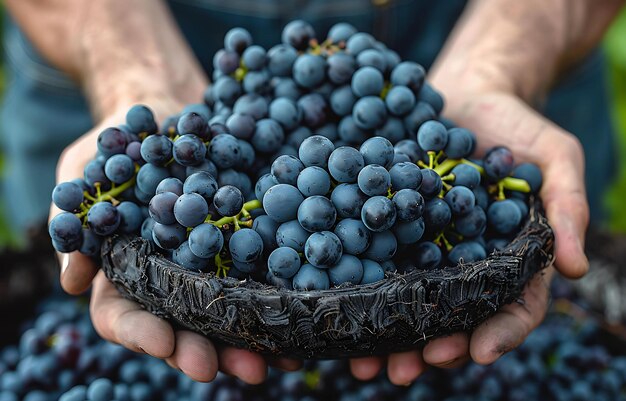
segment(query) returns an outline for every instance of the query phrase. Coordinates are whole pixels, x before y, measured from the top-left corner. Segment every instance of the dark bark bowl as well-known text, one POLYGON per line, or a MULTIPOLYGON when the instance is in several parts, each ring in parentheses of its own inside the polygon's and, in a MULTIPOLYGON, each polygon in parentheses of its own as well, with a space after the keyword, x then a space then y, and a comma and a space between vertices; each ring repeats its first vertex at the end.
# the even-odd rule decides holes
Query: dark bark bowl
POLYGON ((248 280, 241 281, 231 278, 217 278, 211 273, 195 273, 182 268, 158 254, 150 243, 140 238, 112 237, 103 244, 102 267, 106 275, 124 296, 139 303, 150 312, 169 320, 174 324, 203 334, 212 340, 263 353, 294 358, 330 359, 371 355, 402 351, 421 346, 431 338, 473 329, 504 305, 518 300, 531 277, 553 263, 554 236, 538 200, 532 200, 528 218, 521 232, 504 251, 491 254, 486 260, 428 271, 416 271, 402 275, 390 273, 386 279, 373 284, 304 292, 279 289, 248 280))

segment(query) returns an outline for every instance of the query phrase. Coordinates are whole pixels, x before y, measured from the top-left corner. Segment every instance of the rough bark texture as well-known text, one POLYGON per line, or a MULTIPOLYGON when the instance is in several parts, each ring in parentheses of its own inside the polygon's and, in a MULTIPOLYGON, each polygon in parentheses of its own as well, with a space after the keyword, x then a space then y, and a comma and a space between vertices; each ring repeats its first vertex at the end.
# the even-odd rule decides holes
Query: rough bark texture
POLYGON ((530 216, 521 233, 505 250, 480 262, 428 271, 418 271, 403 275, 391 274, 384 280, 375 284, 305 292, 283 290, 251 281, 240 281, 230 278, 217 278, 212 274, 190 272, 158 255, 147 241, 137 238, 113 237, 103 247, 103 268, 107 276, 125 296, 143 305, 146 309, 179 325, 203 334, 214 340, 264 353, 300 358, 335 358, 361 356, 400 351, 420 346, 428 339, 474 328, 504 305, 518 299, 526 282, 536 273, 549 266, 553 259, 553 233, 541 211, 540 203, 536 202, 531 207, 530 216))

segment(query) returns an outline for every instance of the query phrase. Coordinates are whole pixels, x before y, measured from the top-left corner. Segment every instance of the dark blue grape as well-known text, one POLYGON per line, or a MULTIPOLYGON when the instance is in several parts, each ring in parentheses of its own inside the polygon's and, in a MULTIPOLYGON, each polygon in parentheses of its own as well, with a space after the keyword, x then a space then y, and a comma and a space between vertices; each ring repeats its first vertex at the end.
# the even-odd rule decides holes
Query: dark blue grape
MULTIPOLYGON (((403 121, 397 118, 393 117, 388 117, 384 125, 375 130, 374 134, 378 137, 382 137, 386 139, 393 144, 399 142, 405 138, 405 130, 403 121)), ((393 164, 393 158, 392 161, 393 164)))
POLYGON ((104 162, 94 159, 87 163, 84 169, 84 177, 85 181, 89 186, 94 187, 99 184, 101 190, 105 191, 111 189, 111 182, 106 176, 104 170, 104 162))
POLYGON ((418 93, 422 87, 425 77, 425 69, 420 65, 411 61, 405 61, 398 64, 391 73, 390 80, 394 86, 404 86, 410 88, 414 93, 418 93))
MULTIPOLYGON (((274 97, 284 97, 296 101, 303 95, 303 90, 290 78, 283 78, 279 79, 275 78, 271 81, 274 91, 274 97)), ((291 66, 289 69, 289 74, 291 74, 291 66)))
POLYGON ((448 130, 448 141, 444 149, 444 152, 448 158, 457 159, 469 157, 473 151, 475 145, 476 139, 473 133, 466 129, 462 128, 453 128, 448 130))
POLYGON ((233 113, 226 121, 226 125, 231 134, 237 138, 247 140, 249 140, 252 136, 256 127, 256 123, 253 117, 245 114, 233 113))
POLYGON ((256 159, 256 153, 253 146, 247 141, 243 140, 238 140, 241 155, 240 159, 241 165, 240 169, 246 171, 250 170, 254 164, 256 159))
POLYGON ((384 87, 384 78, 382 73, 375 68, 367 66, 366 67, 362 67, 357 70, 352 77, 351 86, 353 93, 359 98, 367 96, 379 97, 384 87))
POLYGON ((346 53, 336 53, 327 58, 327 74, 329 81, 336 85, 342 85, 350 82, 353 75, 356 69, 356 63, 354 57, 346 53))
POLYGON ((240 57, 238 53, 234 51, 230 51, 222 49, 215 53, 213 60, 213 65, 214 69, 218 69, 222 74, 229 75, 235 72, 240 65, 240 57))
POLYGON ((453 184, 455 185, 467 187, 473 190, 475 188, 479 186, 481 178, 480 173, 476 168, 470 165, 466 164, 459 164, 452 169, 451 172, 454 176, 453 184))
POLYGON ((328 159, 328 169, 332 177, 337 181, 341 183, 352 183, 356 182, 359 172, 364 166, 364 160, 362 155, 356 149, 349 147, 343 146, 333 150, 328 159))
POLYGON ((241 157, 241 151, 238 139, 232 135, 228 134, 219 134, 211 140, 208 150, 208 154, 210 158, 217 167, 221 169, 227 169, 235 166, 239 164, 241 157))
POLYGON ((293 100, 286 98, 279 98, 274 99, 270 104, 269 109, 269 116, 280 123, 286 130, 292 130, 297 127, 302 117, 302 112, 293 100))
POLYGON ((259 234, 254 230, 246 228, 242 228, 234 233, 229 240, 229 250, 233 259, 242 262, 250 263, 258 259, 263 251, 263 241, 259 234))
POLYGON ((424 222, 422 218, 418 218, 418 219, 410 221, 397 221, 392 228, 393 233, 397 239, 398 243, 403 244, 413 244, 417 242, 421 239, 423 235, 425 230, 425 226, 424 222))
POLYGON ((334 141, 338 139, 338 128, 336 124, 334 123, 328 123, 320 127, 315 131, 315 135, 318 135, 323 136, 332 141, 334 141))
POLYGON ((208 139, 208 124, 207 120, 201 115, 197 113, 192 112, 182 114, 178 121, 177 128, 179 135, 188 135, 192 134, 204 139, 204 138, 208 139))
POLYGON ((477 205, 467 214, 459 217, 456 217, 454 222, 456 231, 462 236, 471 238, 479 236, 485 231, 487 220, 486 214, 482 208, 477 205))
POLYGON ((329 268, 337 264, 342 255, 342 246, 338 237, 333 233, 329 231, 324 231, 320 232, 316 232, 310 235, 305 244, 304 250, 304 254, 308 262, 312 265, 318 268, 329 268))
POLYGON ((153 135, 146 138, 141 144, 141 157, 147 162, 158 166, 162 166, 169 162, 172 157, 172 142, 168 137, 161 135, 153 135))
POLYGON ((53 242, 55 249, 60 252, 72 252, 80 248, 82 237, 82 224, 79 218, 73 214, 68 212, 62 212, 54 217, 50 222, 48 230, 53 242))
POLYGON ((184 166, 195 166, 200 164, 204 160, 206 152, 206 147, 200 138, 195 135, 189 134, 178 138, 174 143, 172 151, 174 159, 180 164, 184 166))
POLYGON ((267 52, 268 64, 268 69, 273 76, 280 77, 286 77, 291 75, 293 64, 298 56, 296 49, 289 45, 280 44, 273 47, 267 52))
POLYGON ((372 260, 366 259, 360 259, 363 267, 363 276, 361 280, 360 284, 370 284, 384 279, 384 270, 381 265, 377 262, 372 260))
POLYGON ((522 163, 514 168, 511 175, 516 178, 522 179, 526 181, 529 185, 531 189, 531 192, 535 194, 538 193, 541 188, 543 179, 542 178, 542 174, 540 168, 536 165, 532 163, 522 163))
POLYGON ((335 187, 331 194, 331 200, 337 211, 338 216, 342 218, 354 218, 361 219, 361 209, 365 202, 368 198, 359 188, 357 184, 340 184, 335 187))
POLYGON ((398 142, 394 145, 394 153, 402 153, 406 154, 409 158, 411 162, 416 163, 423 158, 424 154, 423 150, 419 146, 416 140, 410 139, 405 139, 398 142))
POLYGON ((233 112, 236 113, 249 115, 253 117, 257 121, 262 119, 267 116, 268 112, 268 104, 267 100, 263 97, 256 94, 246 94, 238 98, 233 107, 233 112))
POLYGON ((257 181, 255 188, 255 195, 258 200, 263 201, 263 198, 268 189, 278 184, 278 182, 272 174, 268 173, 261 176, 257 181))
POLYGON ((395 207, 397 214, 397 219, 403 221, 412 221, 421 217, 424 209, 424 199, 420 193, 412 189, 402 189, 393 196, 392 201, 395 207))
POLYGON ((496 201, 490 205, 487 211, 487 219, 489 226, 493 228, 498 234, 512 234, 519 226, 522 219, 522 213, 517 205, 511 200, 504 200, 500 201, 496 201))
POLYGON ((312 26, 308 22, 301 20, 293 20, 286 25, 283 29, 281 36, 282 43, 289 45, 296 49, 301 51, 306 50, 309 46, 309 42, 313 39, 315 39, 315 32, 312 26))
POLYGON ((181 112, 181 114, 194 113, 201 115, 204 119, 208 121, 212 118, 212 112, 206 104, 202 103, 191 103, 186 105, 181 112))
POLYGON ((303 228, 297 220, 292 220, 283 223, 278 228, 276 232, 276 241, 279 247, 288 247, 292 248, 298 252, 304 252, 304 246, 308 238, 311 234, 303 228))
POLYGON ((468 213, 474 209, 475 203, 475 197, 473 193, 469 188, 462 186, 455 186, 448 191, 445 196, 444 199, 449 206, 452 212, 456 216, 462 216, 468 213))
POLYGON ((381 73, 385 73, 387 69, 387 62, 384 54, 380 51, 376 49, 366 49, 358 54, 356 59, 359 67, 372 67, 380 71, 381 73))
POLYGON ((143 222, 140 230, 142 239, 143 238, 152 241, 152 234, 153 228, 156 223, 151 217, 147 217, 143 222))
POLYGON ((299 173, 305 168, 303 164, 297 157, 286 155, 281 155, 271 164, 271 173, 279 183, 288 184, 294 186, 296 185, 299 173))
POLYGON ((88 228, 82 228, 82 239, 80 247, 78 250, 83 254, 89 256, 99 256, 101 248, 102 242, 102 237, 96 234, 88 228))
POLYGON ((392 190, 397 191, 404 189, 418 190, 422 183, 422 173, 419 167, 413 163, 407 162, 402 162, 394 165, 389 171, 391 180, 392 190))
POLYGON ((230 51, 234 51, 240 54, 242 54, 246 48, 252 44, 252 37, 248 31, 243 28, 237 27, 229 30, 226 34, 224 38, 224 48, 230 51))
POLYGON ((179 196, 183 194, 183 183, 180 179, 172 177, 168 177, 159 183, 156 189, 156 194, 167 192, 171 192, 179 196))
POLYGON ((523 200, 518 198, 511 198, 512 201, 517 205, 521 212, 522 216, 522 220, 526 218, 528 216, 529 210, 527 203, 523 200))
POLYGON ((336 220, 337 214, 333 205, 329 199, 323 196, 319 196, 315 195, 304 199, 300 205, 297 212, 297 217, 299 222, 304 229, 311 232, 328 231, 333 227, 336 220))
POLYGON ((414 258, 415 267, 419 269, 425 270, 429 270, 437 268, 441 265, 442 259, 442 253, 439 247, 435 243, 427 241, 428 242, 422 242, 417 244, 413 252, 414 258))
POLYGON ((126 138, 124 134, 120 129, 114 127, 110 127, 103 130, 99 135, 97 139, 97 150, 107 158, 115 154, 121 154, 125 153, 126 145, 127 145, 126 138))
POLYGON ((364 204, 361 211, 361 219, 368 229, 375 232, 382 232, 387 230, 392 227, 396 220, 396 210, 391 200, 384 196, 374 196, 367 200, 364 204))
POLYGON ((209 160, 204 159, 199 165, 193 166, 187 166, 185 169, 186 177, 190 176, 195 173, 200 172, 206 172, 214 177, 218 176, 218 171, 216 166, 209 160))
POLYGON ((444 149, 448 142, 448 132, 444 125, 439 122, 434 120, 430 120, 423 123, 419 128, 417 134, 417 140, 420 147, 426 151, 432 151, 437 152, 444 149))
POLYGON ((52 199, 55 205, 62 210, 70 212, 78 209, 84 200, 83 189, 79 185, 74 182, 63 182, 54 187, 52 194, 52 199))
POLYGON ((501 147, 494 147, 488 151, 483 159, 483 165, 486 175, 493 180, 500 180, 510 175, 514 167, 514 161, 512 153, 508 148, 500 146, 501 147))
POLYGON ((284 132, 279 123, 271 119, 262 119, 257 122, 255 131, 251 140, 252 144, 257 151, 265 153, 272 153, 277 151, 282 146, 284 139, 284 132))
POLYGON ((388 111, 393 115, 402 117, 412 111, 416 103, 416 99, 414 93, 408 88, 404 86, 395 86, 386 94, 385 101, 388 111))
POLYGON ((366 251, 371 240, 371 232, 366 227, 361 220, 347 218, 338 222, 334 230, 334 232, 340 240, 342 244, 344 253, 354 255, 358 255, 366 251))
POLYGON ((328 274, 331 284, 335 286, 338 286, 346 283, 359 284, 363 276, 363 266, 360 260, 356 256, 343 254, 336 265, 328 269, 328 274))
POLYGON ((125 154, 129 156, 133 161, 139 164, 144 164, 145 162, 143 159, 141 155, 141 148, 142 142, 130 142, 127 146, 125 152, 125 154))
POLYGON ((346 50, 352 55, 356 56, 363 51, 374 47, 376 41, 370 34, 362 32, 358 32, 351 35, 346 43, 346 50))
POLYGON ((326 62, 323 57, 311 54, 302 54, 294 61, 292 72, 294 81, 299 85, 305 88, 311 89, 321 84, 324 80, 325 76, 326 62))
POLYGON ((344 85, 334 90, 331 94, 329 100, 330 106, 333 112, 337 115, 341 117, 351 115, 352 109, 357 99, 354 95, 350 86, 344 85))
POLYGON ((203 223, 193 228, 189 234, 188 245, 192 253, 199 258, 212 258, 220 252, 224 244, 224 238, 220 229, 213 225, 208 223, 203 223))
POLYGON ((363 157, 366 165, 375 164, 388 168, 392 164, 394 153, 394 148, 390 141, 385 138, 379 137, 374 137, 363 142, 359 150, 363 157))
POLYGON ((277 288, 289 290, 293 290, 292 282, 291 278, 280 278, 276 276, 269 271, 266 274, 265 279, 267 283, 268 284, 272 286, 277 288))
POLYGON ((326 123, 328 116, 328 105, 324 97, 316 93, 311 93, 302 96, 297 102, 298 107, 302 112, 302 123, 307 126, 313 128, 320 127, 326 123))
POLYGON ((264 48, 257 45, 253 45, 246 48, 243 53, 242 56, 243 65, 250 71, 256 71, 260 70, 264 68, 268 60, 267 54, 264 48))
POLYGON ((105 174, 110 181, 117 184, 122 184, 129 180, 134 176, 135 170, 135 166, 133 160, 125 154, 117 154, 112 156, 106 161, 104 169, 105 174))
POLYGON ((118 228, 119 232, 128 234, 137 232, 140 228, 143 221, 143 218, 140 207, 136 204, 129 201, 125 201, 120 203, 117 207, 118 212, 120 216, 120 223, 118 228))
POLYGON ((432 107, 428 104, 419 100, 415 106, 409 114, 405 115, 403 119, 406 131, 410 134, 417 134, 418 131, 421 125, 427 121, 432 120, 436 118, 436 114, 432 107))
POLYGON ((286 136, 285 144, 296 150, 296 154, 298 149, 299 149, 304 140, 312 136, 312 132, 308 127, 300 126, 294 130, 286 136))
POLYGON ((388 171, 382 166, 374 164, 370 164, 365 166, 358 174, 357 182, 360 190, 368 196, 386 195, 391 185, 391 179, 388 171))
POLYGON ((121 218, 117 208, 108 202, 98 202, 91 207, 87 214, 87 223, 92 231, 98 235, 105 236, 113 234, 116 231, 120 224, 121 218))
POLYGON ((278 184, 267 190, 263 199, 263 207, 267 214, 269 216, 277 222, 284 222, 296 219, 298 208, 304 199, 301 193, 294 186, 286 184, 278 184))
POLYGON ((251 71, 247 72, 243 80, 243 88, 246 93, 254 93, 258 94, 263 95, 270 91, 271 87, 270 80, 271 78, 267 70, 263 70, 259 71, 251 71))
POLYGON ((89 386, 87 390, 87 396, 90 401, 108 401, 114 398, 114 386, 112 381, 107 378, 98 378, 92 382, 89 386))
POLYGON ((392 164, 394 165, 402 163, 409 163, 413 164, 410 159, 406 154, 395 151, 394 152, 394 160, 392 164))
POLYGON ((317 268, 310 264, 304 264, 294 276, 292 282, 294 290, 303 290, 307 291, 318 290, 324 290, 329 289, 330 283, 327 271, 322 269, 317 268))
POLYGON ((325 168, 328 166, 328 161, 331 154, 335 149, 333 143, 328 139, 322 136, 317 135, 305 138, 298 150, 298 156, 304 165, 306 167, 315 166, 325 168))
POLYGON ((314 166, 304 168, 297 177, 297 186, 300 192, 306 197, 317 195, 325 195, 329 192, 331 184, 330 176, 324 169, 314 166))
POLYGON ((484 187, 478 186, 477 187, 473 189, 476 201, 476 205, 481 207, 484 211, 486 211, 489 205, 489 195, 484 187))
POLYGON ((332 26, 329 31, 327 36, 333 43, 337 44, 341 42, 345 42, 353 35, 357 33, 357 29, 350 24, 344 22, 340 22, 332 26))
POLYGON ((434 198, 426 202, 423 214, 427 229, 432 233, 436 233, 444 229, 450 222, 452 218, 452 211, 446 202, 442 199, 438 198, 434 198))
POLYGON ((440 194, 443 188, 443 183, 440 176, 434 170, 430 169, 421 169, 422 178, 422 182, 419 191, 426 199, 430 199, 440 194))
POLYGON ((200 195, 196 193, 185 193, 176 199, 173 210, 176 221, 180 224, 186 227, 194 227, 204 222, 208 215, 208 205, 205 199, 200 195))
POLYGON ((441 94, 434 89, 428 82, 424 82, 418 94, 418 101, 425 102, 429 104, 433 109, 436 114, 440 114, 444 107, 444 100, 441 94))
POLYGON ((382 262, 392 259, 397 250, 397 240, 394 234, 389 230, 387 231, 372 233, 370 245, 366 251, 362 255, 363 258, 370 259, 377 262, 382 262))
POLYGON ((367 131, 358 127, 352 115, 348 115, 341 119, 339 123, 338 130, 338 135, 341 140, 351 145, 357 146, 359 144, 364 142, 369 136, 367 131))
POLYGON ((298 252, 291 248, 287 247, 282 247, 274 250, 269 256, 267 263, 268 268, 271 273, 277 277, 282 278, 291 278, 297 273, 301 266, 300 255, 299 257, 298 252))
POLYGON ((207 202, 211 202, 218 189, 218 184, 214 177, 209 173, 201 170, 200 172, 194 173, 188 176, 182 187, 182 193, 196 193, 202 196, 207 202))
POLYGON ((215 81, 213 87, 214 87, 213 91, 215 95, 217 100, 218 100, 227 106, 233 106, 242 93, 242 85, 233 78, 229 76, 222 76, 215 81))
POLYGON ((226 185, 219 188, 216 192, 213 198, 213 205, 220 215, 225 216, 234 216, 241 212, 244 202, 244 197, 241 191, 237 187, 230 185, 226 185))
POLYGON ((454 264, 461 263, 470 263, 485 259, 487 255, 484 247, 477 242, 473 241, 466 241, 458 244, 452 248, 448 255, 448 259, 450 263, 454 264))

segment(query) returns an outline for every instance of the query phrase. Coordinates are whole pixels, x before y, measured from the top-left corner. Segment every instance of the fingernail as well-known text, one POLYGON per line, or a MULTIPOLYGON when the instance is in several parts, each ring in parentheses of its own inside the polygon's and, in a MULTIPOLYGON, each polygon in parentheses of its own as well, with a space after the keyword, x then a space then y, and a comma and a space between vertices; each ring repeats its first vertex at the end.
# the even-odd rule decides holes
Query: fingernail
POLYGON ((61 267, 61 273, 63 274, 69 265, 70 259, 70 258, 69 254, 65 253, 62 254, 61 267))
POLYGON ((407 382, 403 384, 401 385, 405 387, 410 387, 413 383, 413 381, 408 381, 410 382, 407 382))
POLYGON ((437 364, 437 366, 439 366, 443 367, 451 365, 455 363, 461 359, 459 358, 454 358, 454 359, 444 362, 437 364))

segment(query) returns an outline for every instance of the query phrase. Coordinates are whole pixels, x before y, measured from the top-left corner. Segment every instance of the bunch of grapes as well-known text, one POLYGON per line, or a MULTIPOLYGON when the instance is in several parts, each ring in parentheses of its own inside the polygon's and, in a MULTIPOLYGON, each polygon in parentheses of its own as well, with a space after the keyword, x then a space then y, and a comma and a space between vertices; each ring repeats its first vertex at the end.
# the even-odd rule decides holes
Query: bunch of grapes
POLYGON ((349 284, 367 284, 383 279, 386 272, 436 268, 484 259, 490 252, 504 248, 516 235, 529 212, 529 195, 539 192, 542 180, 540 170, 533 164, 515 166, 512 153, 505 147, 492 148, 481 160, 471 158, 477 143, 474 134, 439 116, 444 106, 443 98, 425 80, 425 70, 417 63, 405 61, 379 41, 345 23, 336 24, 320 44, 310 24, 299 20, 290 22, 282 31, 282 42, 268 50, 254 44, 251 36, 244 28, 234 28, 225 35, 224 46, 213 58, 213 85, 206 90, 203 103, 192 104, 158 126, 150 109, 140 104, 129 111, 124 125, 105 129, 99 136, 97 157, 85 167, 84 178, 56 186, 52 200, 63 211, 50 222, 49 231, 56 250, 97 256, 103 238, 115 234, 139 235, 155 244, 165 256, 187 269, 256 280, 284 288, 310 290, 349 284))

